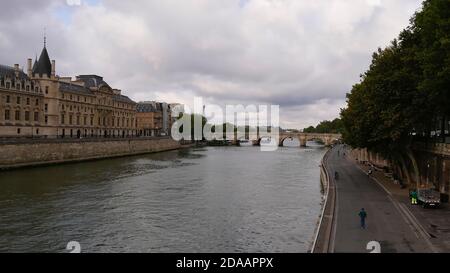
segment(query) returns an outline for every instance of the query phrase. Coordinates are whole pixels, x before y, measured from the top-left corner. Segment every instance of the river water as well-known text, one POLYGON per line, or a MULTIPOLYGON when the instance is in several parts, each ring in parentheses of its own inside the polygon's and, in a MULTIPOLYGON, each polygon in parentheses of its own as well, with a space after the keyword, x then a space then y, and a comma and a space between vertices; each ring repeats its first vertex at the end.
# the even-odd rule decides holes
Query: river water
POLYGON ((325 152, 324 147, 314 146, 306 148, 293 147, 280 149, 274 152, 261 152, 258 147, 209 147, 167 152, 156 154, 10 171, 0 173, 0 252, 64 252, 68 241, 79 241, 83 252, 302 252, 306 252, 311 244, 321 208, 321 197, 319 175, 319 164, 325 152))

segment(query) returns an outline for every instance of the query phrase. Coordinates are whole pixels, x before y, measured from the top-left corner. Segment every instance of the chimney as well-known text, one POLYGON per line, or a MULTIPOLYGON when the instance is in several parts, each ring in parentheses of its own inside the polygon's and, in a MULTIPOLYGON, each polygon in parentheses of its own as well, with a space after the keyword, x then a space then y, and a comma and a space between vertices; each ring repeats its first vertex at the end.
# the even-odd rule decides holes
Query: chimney
POLYGON ((27 61, 27 67, 28 65, 27 71, 28 77, 30 77, 31 79, 32 73, 32 60, 30 57, 27 61))
POLYGON ((14 66, 15 76, 18 77, 19 75, 19 64, 14 64, 14 66))
POLYGON ((52 78, 55 77, 56 73, 56 64, 55 60, 52 60, 51 72, 51 76, 52 78))

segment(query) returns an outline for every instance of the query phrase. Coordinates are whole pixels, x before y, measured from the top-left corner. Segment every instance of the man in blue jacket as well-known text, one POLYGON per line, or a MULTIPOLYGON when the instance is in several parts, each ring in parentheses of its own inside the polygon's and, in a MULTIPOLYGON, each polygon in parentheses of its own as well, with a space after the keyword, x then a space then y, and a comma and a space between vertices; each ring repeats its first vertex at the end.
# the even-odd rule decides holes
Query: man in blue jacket
POLYGON ((366 227, 365 221, 367 217, 367 214, 364 208, 363 207, 359 213, 360 220, 361 226, 361 228, 365 229, 366 227))

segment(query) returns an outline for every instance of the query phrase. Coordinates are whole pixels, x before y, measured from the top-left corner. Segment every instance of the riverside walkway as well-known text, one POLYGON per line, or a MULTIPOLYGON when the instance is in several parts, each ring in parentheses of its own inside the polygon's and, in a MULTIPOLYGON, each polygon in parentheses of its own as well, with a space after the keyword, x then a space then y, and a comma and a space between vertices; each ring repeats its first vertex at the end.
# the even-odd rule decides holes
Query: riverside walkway
POLYGON ((331 179, 336 188, 334 209, 333 226, 329 235, 329 245, 328 252, 345 253, 368 253, 367 244, 372 241, 380 242, 382 253, 421 253, 436 252, 432 245, 422 233, 415 222, 404 207, 373 179, 367 176, 363 171, 354 161, 347 157, 349 153, 341 144, 330 151, 325 164, 331 179), (363 230, 360 226, 358 214, 361 208, 365 208, 368 215, 366 222, 367 228, 363 230), (337 180, 334 176, 336 170, 339 175, 337 180))

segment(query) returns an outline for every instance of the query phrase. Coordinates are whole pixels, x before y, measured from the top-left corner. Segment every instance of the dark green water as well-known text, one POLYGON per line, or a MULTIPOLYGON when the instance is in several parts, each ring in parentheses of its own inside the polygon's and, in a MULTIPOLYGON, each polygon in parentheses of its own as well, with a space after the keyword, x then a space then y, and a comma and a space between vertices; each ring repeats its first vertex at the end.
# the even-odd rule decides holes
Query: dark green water
POLYGON ((141 156, 11 171, 0 173, 0 252, 64 252, 68 241, 79 241, 83 252, 306 252, 310 246, 320 211, 321 198, 319 176, 319 163, 326 150, 320 147, 304 148, 281 148, 275 152, 262 152, 256 147, 209 147, 205 148, 177 151, 141 156))

